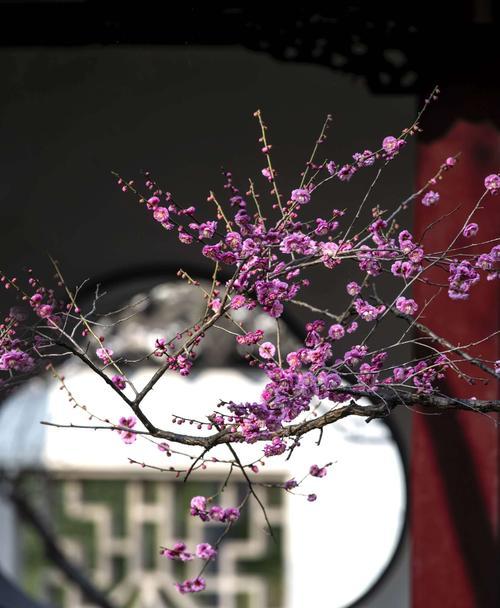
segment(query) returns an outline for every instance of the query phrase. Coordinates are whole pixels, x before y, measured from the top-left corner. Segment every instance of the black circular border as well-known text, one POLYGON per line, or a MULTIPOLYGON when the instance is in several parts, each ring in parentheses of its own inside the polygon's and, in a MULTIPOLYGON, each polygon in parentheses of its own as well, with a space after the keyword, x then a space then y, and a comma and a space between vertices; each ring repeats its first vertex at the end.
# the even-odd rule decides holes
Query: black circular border
MULTIPOLYGON (((377 580, 358 598, 342 608, 361 608, 363 604, 371 599, 382 586, 387 576, 394 570, 399 559, 403 552, 408 531, 409 525, 410 491, 409 474, 409 458, 399 425, 389 416, 377 419, 386 424, 397 447, 402 461, 405 485, 405 514, 397 545, 390 560, 380 574, 377 580)), ((91 297, 94 293, 95 289, 98 284, 106 291, 118 285, 123 286, 127 283, 139 280, 150 280, 158 285, 158 282, 176 279, 179 266, 171 264, 153 264, 149 265, 138 266, 104 274, 86 283, 79 292, 80 297, 91 297)), ((208 266, 199 266, 183 263, 182 268, 192 276, 211 281, 212 272, 208 266)), ((302 325, 285 312, 281 317, 294 336, 299 340, 303 340, 305 336, 302 325)), ((221 279, 225 280, 230 277, 221 273, 221 279)))

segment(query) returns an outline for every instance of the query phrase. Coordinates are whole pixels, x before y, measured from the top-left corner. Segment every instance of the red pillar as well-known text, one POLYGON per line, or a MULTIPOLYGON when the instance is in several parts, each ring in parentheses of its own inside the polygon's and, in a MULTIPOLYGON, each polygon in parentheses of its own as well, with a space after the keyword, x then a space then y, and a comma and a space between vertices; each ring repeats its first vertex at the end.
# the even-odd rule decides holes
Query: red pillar
MULTIPOLYGON (((412 583, 412 608, 498 608, 500 604, 499 584, 500 576, 498 556, 500 465, 498 417, 462 412, 432 416, 416 413, 413 418, 411 485, 412 583)), ((439 251, 447 246, 482 193, 484 176, 500 171, 500 133, 492 122, 469 122, 458 118, 445 133, 418 145, 417 187, 423 186, 448 156, 461 152, 460 163, 433 188, 441 194, 441 200, 434 208, 428 208, 418 203, 415 210, 415 233, 418 238, 428 225, 461 204, 462 208, 427 233, 423 242, 427 251, 439 251)), ((464 344, 488 335, 498 329, 499 307, 498 281, 482 281, 474 287, 467 303, 449 300, 445 290, 435 298, 426 311, 424 323, 455 344, 464 344)), ((488 196, 481 211, 476 216, 480 229, 477 239, 482 241, 500 236, 500 196, 488 196)), ((499 398, 498 383, 490 376, 488 385, 469 386, 457 378, 448 380, 446 389, 457 396, 487 399, 499 398)), ((498 338, 483 343, 475 348, 474 353, 488 359, 499 359, 498 338)), ((421 305, 436 292, 436 287, 417 284, 414 294, 421 305)), ((477 368, 467 367, 469 374, 486 377, 477 368)), ((462 236, 458 244, 466 244, 462 236)))

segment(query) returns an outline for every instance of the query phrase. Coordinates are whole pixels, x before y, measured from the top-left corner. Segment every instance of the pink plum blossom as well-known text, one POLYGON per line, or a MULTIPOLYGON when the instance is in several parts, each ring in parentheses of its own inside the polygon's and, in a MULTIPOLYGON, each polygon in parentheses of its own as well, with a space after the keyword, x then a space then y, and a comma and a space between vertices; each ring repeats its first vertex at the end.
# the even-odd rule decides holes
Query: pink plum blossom
MULTIPOLYGON (((126 430, 118 429, 118 432, 125 444, 130 444, 135 442, 137 438, 137 434, 126 430)), ((127 417, 121 417, 119 420, 119 426, 124 427, 131 429, 134 428, 137 423, 137 418, 134 416, 127 417)))
POLYGON ((438 203, 440 199, 440 195, 437 192, 430 190, 424 196, 421 201, 424 206, 432 206, 438 203))
POLYGON ((106 365, 110 364, 112 360, 111 358, 114 353, 113 349, 102 347, 96 350, 96 354, 99 359, 106 365))
POLYGON ((259 355, 264 359, 268 360, 273 358, 275 354, 276 350, 275 346, 270 342, 264 342, 259 348, 259 355))

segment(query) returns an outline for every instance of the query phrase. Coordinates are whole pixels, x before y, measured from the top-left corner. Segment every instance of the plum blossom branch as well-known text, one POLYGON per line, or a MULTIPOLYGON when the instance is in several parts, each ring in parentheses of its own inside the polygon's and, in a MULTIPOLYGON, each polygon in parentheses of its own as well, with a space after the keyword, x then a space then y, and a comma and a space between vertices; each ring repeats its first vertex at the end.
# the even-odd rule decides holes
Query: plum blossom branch
MULTIPOLYGON (((420 238, 398 225, 400 213, 412 203, 430 207, 440 204, 439 183, 456 170, 458 155, 443 159, 424 186, 392 207, 373 206, 369 220, 362 220, 362 212, 374 190, 410 137, 420 132, 420 115, 439 94, 436 86, 410 128, 403 129, 398 137, 387 135, 374 149, 355 152, 349 162, 315 161, 332 119, 328 116, 301 175, 298 188, 291 184, 288 196, 278 190, 267 128, 259 109, 255 113, 260 129, 259 147, 267 165, 261 171, 271 188, 270 197, 261 196, 250 179, 247 192, 240 192, 231 173, 224 170, 226 199, 209 192, 209 217, 205 217, 207 205, 183 207, 147 172, 143 188, 113 172, 121 191, 131 194, 161 229, 176 236, 182 245, 200 249, 201 255, 213 265, 212 277, 205 282, 180 269, 177 277, 197 291, 203 305, 194 319, 168 339, 159 335, 141 359, 114 355, 112 330, 135 314, 110 318, 96 312, 101 295, 97 288, 91 308, 83 313, 79 306, 80 290, 67 287, 58 263, 52 260, 63 300, 30 273, 26 290, 17 279, 0 273, 0 284, 16 293, 29 312, 24 317, 13 308, 0 325, 0 369, 6 388, 35 370, 38 362, 75 357, 119 396, 131 414, 115 422, 92 414, 76 400, 53 365, 51 371, 67 393, 69 401, 88 412, 97 424, 81 425, 43 422, 52 426, 112 431, 128 444, 138 439, 154 442, 168 457, 172 452, 187 459, 186 467, 165 467, 129 459, 132 464, 184 476, 184 480, 213 460, 209 453, 218 445, 226 445, 231 457, 226 485, 234 469, 240 471, 248 486, 248 495, 239 507, 210 506, 215 497, 192 497, 190 511, 193 518, 227 524, 215 548, 203 542, 192 552, 182 542, 161 549, 163 556, 176 561, 205 560, 199 575, 176 586, 182 594, 204 590, 204 570, 249 497, 256 499, 273 534, 263 505, 254 489, 258 463, 283 454, 289 459, 305 434, 319 430, 318 445, 326 427, 352 415, 369 420, 386 417, 399 406, 427 415, 461 410, 487 416, 497 425, 500 402, 442 393, 443 380, 453 375, 463 384, 465 396, 471 384, 499 379, 500 363, 476 354, 475 347, 492 339, 498 331, 456 346, 421 322, 432 299, 422 305, 411 297, 411 288, 418 282, 437 287, 433 297, 449 297, 457 306, 475 297, 475 285, 499 279, 500 247, 498 239, 476 238, 482 229, 475 214, 500 192, 500 174, 485 176, 483 196, 467 207, 466 220, 443 251, 427 251, 425 237, 429 230, 438 230, 447 222, 457 222, 457 208, 429 224, 420 238), (166 372, 189 376, 208 333, 217 328, 219 338, 231 340, 249 367, 258 369, 266 384, 254 401, 220 400, 201 415, 190 413, 195 405, 186 399, 163 429, 156 426, 142 405, 166 372), (331 209, 322 217, 309 214, 328 182, 348 183, 360 171, 373 172, 369 187, 355 209, 331 209), (339 266, 346 268, 349 278, 344 286, 337 281, 335 294, 328 306, 311 304, 307 291, 320 270, 331 280, 339 266), (286 342, 281 317, 293 305, 301 308, 305 318, 303 338, 292 347, 286 342), (125 372, 153 357, 159 363, 139 391, 125 372), (395 341, 388 341, 384 329, 389 314, 408 323, 395 341), (240 444, 254 447, 259 456, 244 465, 237 451, 240 444), (479 379, 461 369, 464 360, 491 376, 479 379), (197 457, 172 448, 171 444, 202 448, 197 457), (404 344, 421 349, 409 357, 399 355, 404 344), (199 432, 183 433, 175 430, 186 423, 199 432), (381 299, 376 288, 384 279, 385 285, 381 299), (460 238, 471 240, 475 248, 458 242, 460 238), (417 338, 407 337, 412 329, 420 333, 417 338), (269 318, 261 325, 259 314, 269 318)), ((300 483, 292 478, 279 488, 292 494, 300 483)), ((309 474, 317 479, 326 475, 326 467, 312 466, 309 474)), ((317 500, 314 492, 306 500, 317 500)))

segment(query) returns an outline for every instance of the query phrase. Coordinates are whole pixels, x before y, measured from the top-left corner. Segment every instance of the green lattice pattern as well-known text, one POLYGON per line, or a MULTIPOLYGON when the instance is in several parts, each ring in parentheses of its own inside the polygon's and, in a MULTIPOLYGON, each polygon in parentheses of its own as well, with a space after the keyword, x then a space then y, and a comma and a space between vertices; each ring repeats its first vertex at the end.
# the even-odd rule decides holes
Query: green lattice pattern
MULTIPOLYGON (((193 563, 185 564, 170 562, 159 555, 158 547, 180 539, 187 539, 190 548, 197 542, 214 542, 223 529, 220 525, 205 525, 188 515, 189 500, 195 495, 213 496, 220 487, 221 481, 165 482, 154 479, 139 480, 121 479, 57 479, 50 483, 47 499, 59 540, 66 550, 85 572, 123 608, 145 608, 167 606, 178 608, 185 606, 172 591, 172 581, 196 575, 193 563), (150 603, 153 586, 157 594, 157 603, 150 603)), ((279 608, 283 607, 282 496, 278 489, 261 487, 260 494, 272 522, 277 543, 272 541, 263 524, 260 508, 255 501, 249 501, 239 521, 235 524, 221 549, 219 559, 208 567, 205 574, 212 592, 190 597, 190 606, 222 606, 222 594, 230 595, 233 608, 253 608, 259 605, 251 594, 261 587, 265 596, 265 607, 279 608), (231 571, 231 583, 224 591, 217 587, 227 571, 231 571)), ((23 529, 22 540, 25 587, 34 595, 48 599, 56 606, 63 608, 87 608, 77 590, 47 563, 36 537, 27 529, 23 529)), ((230 504, 240 503, 248 489, 244 482, 230 483, 224 494, 230 504)))

